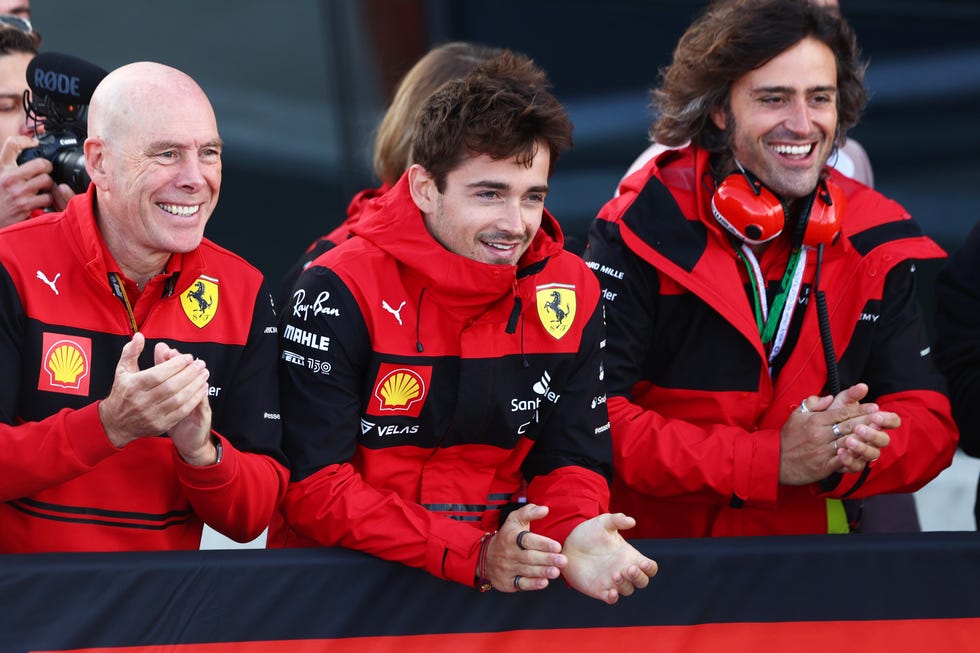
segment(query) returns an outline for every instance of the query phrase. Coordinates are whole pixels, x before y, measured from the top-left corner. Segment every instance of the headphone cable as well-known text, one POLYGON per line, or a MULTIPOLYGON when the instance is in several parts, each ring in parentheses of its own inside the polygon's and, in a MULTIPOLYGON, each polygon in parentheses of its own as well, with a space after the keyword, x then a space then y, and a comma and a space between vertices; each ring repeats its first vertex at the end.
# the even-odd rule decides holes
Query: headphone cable
POLYGON ((830 394, 836 395, 841 391, 840 384, 839 371, 833 344, 825 293, 819 287, 819 280, 822 263, 824 244, 820 243, 817 248, 817 260, 813 284, 819 328, 827 369, 827 383, 830 394))

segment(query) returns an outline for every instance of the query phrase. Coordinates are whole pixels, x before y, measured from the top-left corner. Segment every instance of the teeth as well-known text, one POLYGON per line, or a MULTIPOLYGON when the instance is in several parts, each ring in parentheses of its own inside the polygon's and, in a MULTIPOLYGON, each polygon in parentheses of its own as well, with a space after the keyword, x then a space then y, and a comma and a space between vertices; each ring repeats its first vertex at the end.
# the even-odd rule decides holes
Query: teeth
POLYGON ((188 206, 168 204, 158 204, 159 207, 165 211, 174 215, 185 217, 192 215, 198 211, 201 205, 188 206))
POLYGON ((812 145, 799 145, 795 146, 791 145, 776 145, 771 148, 778 154, 793 155, 807 155, 812 149, 812 145))
POLYGON ((506 245, 494 243, 489 243, 488 241, 487 245, 496 249, 504 250, 508 250, 512 248, 514 246, 512 245, 506 245))

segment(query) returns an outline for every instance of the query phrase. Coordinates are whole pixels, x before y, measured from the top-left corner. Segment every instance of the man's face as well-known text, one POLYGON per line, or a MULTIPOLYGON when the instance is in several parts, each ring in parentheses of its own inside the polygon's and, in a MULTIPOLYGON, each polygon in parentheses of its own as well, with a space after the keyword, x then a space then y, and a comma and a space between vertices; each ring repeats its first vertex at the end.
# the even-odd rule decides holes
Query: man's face
POLYGON ((0 14, 11 14, 26 19, 30 19, 30 4, 29 0, 0 0, 0 14))
MULTIPOLYGON (((783 199, 790 200, 806 196, 816 187, 822 169, 833 149, 838 121, 836 59, 830 48, 820 41, 807 37, 761 67, 747 73, 733 84, 730 91, 730 107, 733 156, 746 168, 783 199)), ((717 109, 712 115, 713 122, 721 129, 726 129, 726 115, 724 109, 717 109)))
POLYGON ((26 115, 23 105, 23 93, 27 89, 26 74, 27 68, 34 55, 27 53, 13 52, 0 56, 0 146, 8 137, 26 133, 26 115))
POLYGON ((221 144, 211 106, 204 95, 174 92, 167 96, 156 98, 119 119, 120 125, 112 142, 102 144, 106 176, 100 182, 99 213, 103 228, 114 230, 133 252, 144 255, 191 251, 199 245, 207 222, 218 200, 221 178, 221 144))
POLYGON ((435 239, 449 251, 473 260, 493 264, 516 265, 540 227, 547 190, 550 153, 546 146, 540 144, 529 168, 514 158, 495 160, 486 155, 465 158, 462 164, 447 175, 444 193, 439 193, 433 180, 421 166, 416 166, 413 178, 424 186, 417 194, 413 183, 413 195, 423 214, 426 226, 435 239))

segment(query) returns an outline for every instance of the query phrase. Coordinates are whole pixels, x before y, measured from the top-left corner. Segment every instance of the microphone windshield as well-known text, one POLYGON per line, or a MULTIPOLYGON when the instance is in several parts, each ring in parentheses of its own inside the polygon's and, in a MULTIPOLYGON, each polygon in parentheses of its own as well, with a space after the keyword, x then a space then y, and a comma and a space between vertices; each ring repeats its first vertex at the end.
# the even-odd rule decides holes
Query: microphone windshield
POLYGON ((35 98, 46 97, 53 101, 69 105, 88 105, 96 87, 108 73, 100 67, 82 59, 70 55, 53 52, 45 52, 37 55, 29 64, 27 70, 27 82, 35 98))

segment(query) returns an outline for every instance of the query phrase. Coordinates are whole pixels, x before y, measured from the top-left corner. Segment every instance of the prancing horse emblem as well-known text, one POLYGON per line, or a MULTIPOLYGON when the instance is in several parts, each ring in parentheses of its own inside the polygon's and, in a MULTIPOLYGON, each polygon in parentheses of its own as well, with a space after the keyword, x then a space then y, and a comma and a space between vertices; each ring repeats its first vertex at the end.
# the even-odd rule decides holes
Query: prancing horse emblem
POLYGON ((542 324, 549 334, 558 339, 562 338, 568 331, 575 318, 576 308, 576 297, 575 286, 570 284, 553 283, 538 286, 536 290, 536 302, 538 314, 542 324))
POLYGON ((210 278, 202 275, 191 286, 188 290, 181 295, 180 299, 185 314, 191 322, 201 329, 213 319, 217 312, 219 297, 217 279, 210 278))

